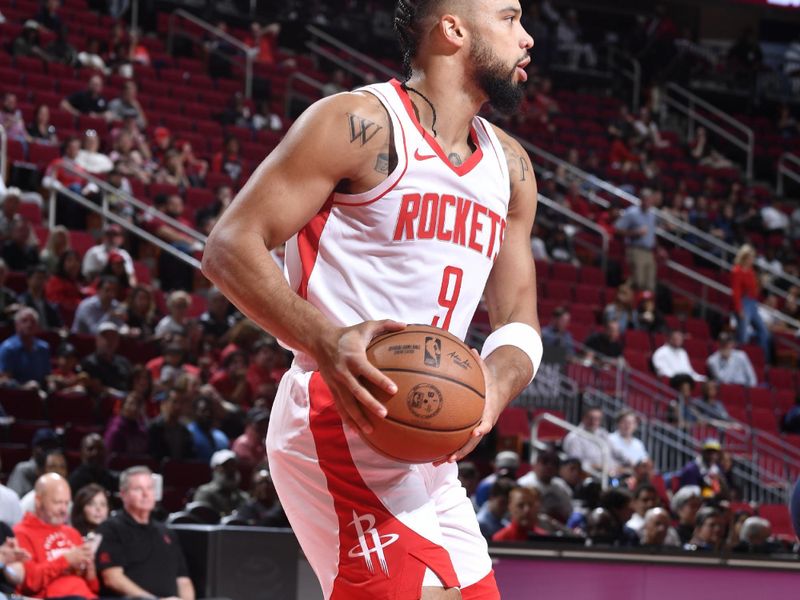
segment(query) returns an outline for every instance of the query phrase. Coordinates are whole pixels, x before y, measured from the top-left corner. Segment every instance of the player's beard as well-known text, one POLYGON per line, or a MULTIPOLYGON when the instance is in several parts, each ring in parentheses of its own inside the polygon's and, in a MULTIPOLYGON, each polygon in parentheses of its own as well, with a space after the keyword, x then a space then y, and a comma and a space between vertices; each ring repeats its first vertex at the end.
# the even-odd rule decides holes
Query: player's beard
POLYGON ((524 82, 515 82, 514 77, 518 62, 510 68, 500 60, 492 50, 481 38, 477 38, 471 50, 471 59, 475 77, 479 86, 486 95, 494 108, 504 114, 511 114, 518 108, 525 94, 524 82))

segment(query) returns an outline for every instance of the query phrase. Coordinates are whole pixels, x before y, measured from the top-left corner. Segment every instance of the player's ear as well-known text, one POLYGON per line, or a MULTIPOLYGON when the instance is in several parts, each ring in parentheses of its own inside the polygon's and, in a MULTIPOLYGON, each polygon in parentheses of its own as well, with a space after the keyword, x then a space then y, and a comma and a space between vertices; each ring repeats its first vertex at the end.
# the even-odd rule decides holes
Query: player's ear
POLYGON ((441 17, 439 23, 440 30, 445 42, 455 48, 460 48, 464 44, 466 36, 466 32, 464 28, 464 23, 462 19, 456 15, 446 14, 441 17))

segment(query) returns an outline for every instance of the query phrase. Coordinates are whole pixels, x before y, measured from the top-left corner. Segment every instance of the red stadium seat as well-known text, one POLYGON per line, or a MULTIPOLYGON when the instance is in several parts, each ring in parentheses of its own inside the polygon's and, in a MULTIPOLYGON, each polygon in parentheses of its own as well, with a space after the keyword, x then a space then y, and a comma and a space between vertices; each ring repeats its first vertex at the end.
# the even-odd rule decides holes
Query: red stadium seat
POLYGON ((8 415, 23 420, 41 420, 45 419, 45 413, 44 406, 37 391, 8 388, 5 388, 0 395, 0 404, 8 415))
POLYGON ((60 150, 58 146, 36 143, 29 144, 29 161, 35 164, 42 169, 46 168, 51 162, 60 157, 60 150))
POLYGON ((163 463, 161 471, 164 477, 164 482, 165 486, 190 488, 198 486, 209 481, 211 477, 211 470, 209 465, 203 462, 167 460, 163 463))
POLYGON ((766 378, 768 383, 774 388, 790 390, 796 389, 796 382, 795 371, 787 368, 771 367, 767 373, 766 378))
POLYGON ((792 541, 796 538, 793 529, 788 507, 786 504, 763 504, 758 509, 758 515, 770 521, 774 535, 792 541))

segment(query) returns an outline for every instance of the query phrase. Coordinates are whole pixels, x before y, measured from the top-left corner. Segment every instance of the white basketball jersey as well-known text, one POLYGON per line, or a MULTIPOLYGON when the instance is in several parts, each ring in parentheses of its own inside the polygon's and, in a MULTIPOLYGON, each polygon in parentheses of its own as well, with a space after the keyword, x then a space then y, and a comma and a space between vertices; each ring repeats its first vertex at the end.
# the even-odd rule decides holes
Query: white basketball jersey
POLYGON ((506 160, 500 143, 490 125, 479 116, 474 119, 470 131, 476 150, 459 168, 452 165, 438 143, 420 126, 407 93, 397 80, 362 88, 380 99, 391 119, 398 165, 383 183, 366 193, 351 195, 333 193, 319 213, 286 244, 285 269, 290 285, 334 323, 345 327, 367 320, 390 318, 408 323, 429 324, 443 328, 463 339, 482 295, 488 277, 503 241, 510 194, 510 183, 506 160))

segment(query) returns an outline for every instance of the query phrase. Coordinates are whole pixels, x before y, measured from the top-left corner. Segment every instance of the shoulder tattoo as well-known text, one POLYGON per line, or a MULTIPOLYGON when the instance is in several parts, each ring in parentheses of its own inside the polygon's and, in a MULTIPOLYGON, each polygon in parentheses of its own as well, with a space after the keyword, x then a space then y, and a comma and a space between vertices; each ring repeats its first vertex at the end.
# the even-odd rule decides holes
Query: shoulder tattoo
POLYGON ((361 148, 372 140, 375 136, 384 127, 375 122, 355 114, 347 113, 350 141, 351 144, 359 142, 361 148))

